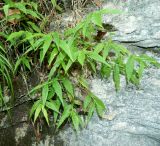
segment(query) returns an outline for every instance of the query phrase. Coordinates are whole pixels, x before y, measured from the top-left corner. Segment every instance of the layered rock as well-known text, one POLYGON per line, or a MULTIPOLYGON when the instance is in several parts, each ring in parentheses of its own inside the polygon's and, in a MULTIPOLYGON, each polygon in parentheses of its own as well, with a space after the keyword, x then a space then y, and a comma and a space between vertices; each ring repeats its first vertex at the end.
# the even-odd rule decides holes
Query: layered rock
POLYGON ((156 48, 160 47, 160 1, 158 0, 151 0, 153 1, 147 0, 114 0, 109 2, 106 0, 107 2, 103 3, 103 8, 116 8, 122 10, 123 13, 119 15, 113 16, 114 15, 108 16, 107 14, 104 18, 104 22, 110 23, 114 25, 118 30, 113 37, 113 40, 121 42, 126 43, 132 44, 133 46, 137 46, 145 48, 156 48))

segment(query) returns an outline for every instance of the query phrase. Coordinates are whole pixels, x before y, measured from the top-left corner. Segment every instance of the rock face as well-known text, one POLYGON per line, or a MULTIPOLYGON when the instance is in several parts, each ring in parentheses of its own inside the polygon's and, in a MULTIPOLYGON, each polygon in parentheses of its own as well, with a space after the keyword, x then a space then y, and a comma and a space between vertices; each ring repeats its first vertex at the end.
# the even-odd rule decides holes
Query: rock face
POLYGON ((118 93, 115 92, 113 82, 111 81, 107 81, 99 79, 93 79, 90 83, 92 87, 92 91, 105 102, 106 106, 108 109, 106 114, 105 119, 101 120, 95 115, 94 116, 86 129, 83 129, 79 134, 75 135, 71 128, 66 129, 60 133, 61 140, 65 141, 63 146, 160 146, 160 92, 159 94, 160 88, 160 70, 153 68, 149 68, 151 69, 146 70, 143 77, 140 89, 136 89, 134 86, 126 87, 124 78, 121 79, 122 88, 120 92, 118 93))
POLYGON ((108 16, 108 15, 104 17, 104 22, 108 22, 112 24, 117 27, 118 31, 117 31, 112 39, 121 42, 129 43, 133 45, 133 46, 137 46, 145 48, 155 48, 160 47, 160 1, 158 0, 104 0, 107 1, 103 4, 103 8, 117 8, 122 10, 123 12, 122 14, 115 16, 108 16))

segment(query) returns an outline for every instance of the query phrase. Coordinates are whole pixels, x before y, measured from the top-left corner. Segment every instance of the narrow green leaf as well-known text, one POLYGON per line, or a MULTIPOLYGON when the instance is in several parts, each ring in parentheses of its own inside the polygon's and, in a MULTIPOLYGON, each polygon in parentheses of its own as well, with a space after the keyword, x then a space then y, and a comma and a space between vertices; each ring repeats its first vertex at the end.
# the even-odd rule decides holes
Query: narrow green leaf
POLYGON ((105 42, 104 48, 102 52, 104 60, 105 59, 106 59, 108 55, 111 48, 110 46, 110 42, 109 40, 106 44, 105 42))
MULTIPOLYGON (((8 69, 8 68, 5 67, 7 66, 2 66, 2 70, 0 67, 0 72, 7 82, 8 85, 11 91, 12 96, 14 96, 13 91, 14 93, 13 89, 12 80, 11 79, 11 75, 8 69)), ((0 61, 0 63, 1 63, 1 62, 0 61)))
POLYGON ((89 19, 86 19, 86 21, 84 21, 84 24, 82 28, 82 33, 84 38, 87 37, 88 37, 88 27, 90 26, 90 22, 89 19))
POLYGON ((54 96, 55 94, 55 90, 52 88, 50 88, 48 95, 48 96, 47 100, 51 100, 54 96))
POLYGON ((14 74, 15 74, 18 68, 22 61, 22 58, 19 58, 16 62, 14 70, 14 74))
POLYGON ((3 93, 2 88, 0 84, 0 108, 2 106, 4 105, 2 105, 4 101, 3 95, 2 91, 3 93))
POLYGON ((0 54, 0 58, 3 63, 5 63, 5 64, 12 72, 12 66, 8 59, 1 53, 0 54))
POLYGON ((14 32, 9 35, 7 39, 7 41, 11 41, 16 38, 18 38, 25 34, 27 32, 23 31, 18 31, 20 32, 14 32))
POLYGON ((73 111, 71 112, 71 116, 73 124, 73 125, 76 131, 80 130, 79 129, 79 123, 80 125, 79 117, 75 111, 73 111))
POLYGON ((56 7, 57 3, 56 4, 56 0, 51 0, 53 7, 56 7))
POLYGON ((27 9, 26 12, 26 14, 28 14, 35 18, 41 19, 37 14, 36 12, 30 9, 27 9))
POLYGON ((92 103, 89 108, 87 119, 87 124, 89 122, 95 110, 95 103, 92 103))
POLYGON ((32 6, 32 8, 36 11, 38 11, 38 8, 37 3, 32 2, 28 2, 30 3, 26 3, 31 6, 32 6))
POLYGON ((42 112, 45 118, 48 125, 49 125, 48 113, 47 112, 45 108, 43 106, 42 111, 42 112))
POLYGON ((160 64, 157 60, 152 57, 148 56, 144 54, 139 56, 141 58, 141 62, 142 60, 145 64, 146 61, 147 64, 151 64, 156 66, 156 67, 160 68, 160 64))
POLYGON ((70 59, 74 62, 74 52, 72 50, 72 46, 71 46, 67 43, 65 41, 61 41, 60 45, 63 51, 68 55, 70 59))
POLYGON ((36 91, 49 84, 51 82, 46 81, 48 82, 45 82, 41 84, 38 85, 31 90, 30 90, 28 94, 31 94, 36 91))
POLYGON ((32 46, 34 46, 37 42, 39 40, 35 41, 34 38, 39 35, 40 38, 40 33, 34 33, 34 34, 30 32, 26 31, 25 30, 24 35, 25 37, 20 41, 23 42, 23 43, 27 41, 29 41, 32 46))
POLYGON ((41 100, 37 100, 33 105, 30 111, 30 116, 29 117, 31 118, 33 114, 39 105, 41 104, 41 100))
POLYGON ((42 89, 42 100, 43 106, 45 106, 48 95, 49 90, 48 89, 48 84, 46 84, 42 89))
POLYGON ((90 58, 94 59, 94 60, 107 65, 110 66, 105 60, 103 57, 98 54, 94 52, 90 52, 89 55, 90 58))
POLYGON ((89 87, 87 80, 85 80, 82 76, 79 78, 79 82, 84 88, 88 89, 89 87))
POLYGON ((43 49, 41 49, 39 55, 40 53, 40 61, 42 64, 43 60, 43 49))
POLYGON ((142 62, 140 62, 138 72, 139 80, 142 76, 143 72, 145 68, 145 64, 142 62))
POLYGON ((95 74, 96 72, 96 66, 95 62, 91 61, 93 60, 88 60, 88 64, 89 63, 91 68, 94 72, 95 74))
POLYGON ((72 106, 71 105, 67 105, 66 107, 65 105, 64 112, 63 111, 62 115, 58 123, 57 128, 59 128, 70 115, 71 114, 71 110, 72 106))
POLYGON ((28 59, 25 57, 23 57, 22 60, 23 64, 30 70, 31 70, 30 64, 28 59))
POLYGON ((66 74, 71 66, 72 66, 73 62, 70 60, 68 60, 68 62, 64 70, 65 70, 65 72, 66 74))
POLYGON ((61 12, 62 12, 62 8, 57 4, 57 0, 51 0, 53 7, 57 10, 61 12))
POLYGON ((53 51, 51 53, 48 61, 49 65, 50 66, 52 62, 55 58, 57 56, 58 52, 57 48, 53 48, 53 51))
POLYGON ((91 96, 87 95, 89 96, 86 96, 84 101, 83 106, 84 111, 86 111, 88 107, 92 100, 91 96))
MULTIPOLYGON (((59 99, 56 99, 55 104, 57 105, 58 111, 61 105, 61 103, 59 99)), ((58 112, 54 112, 54 122, 55 124, 58 118, 58 112)))
POLYGON ((50 109, 58 113, 59 113, 59 109, 57 105, 54 101, 50 100, 52 101, 46 101, 46 106, 50 109))
POLYGON ((99 43, 95 46, 94 51, 97 55, 99 53, 103 50, 104 46, 104 43, 99 43))
POLYGON ((102 17, 100 13, 101 12, 94 12, 92 16, 92 19, 91 19, 94 24, 100 27, 104 27, 102 25, 102 17))
POLYGON ((0 51, 3 51, 1 52, 6 53, 6 50, 3 44, 0 42, 0 51))
POLYGON ((73 88, 72 84, 68 79, 64 78, 62 81, 64 86, 68 93, 69 92, 73 97, 74 95, 73 88))
POLYGON ((128 82, 129 81, 133 73, 134 67, 134 57, 131 55, 128 60, 126 64, 126 69, 125 67, 126 70, 126 74, 128 82))
POLYGON ((116 90, 119 90, 120 88, 120 74, 119 65, 117 64, 115 64, 113 72, 113 79, 115 84, 116 90))
POLYGON ((83 50, 79 52, 78 58, 78 62, 83 66, 84 65, 85 57, 85 52, 83 50))
POLYGON ((35 111, 34 119, 34 123, 36 121, 40 113, 42 108, 42 104, 39 104, 35 111))
POLYGON ((8 5, 4 5, 3 8, 6 18, 8 16, 9 6, 10 8, 9 3, 8 5))
POLYGON ((54 88, 55 92, 59 98, 63 106, 64 102, 63 104, 62 90, 61 85, 59 83, 57 79, 54 79, 52 83, 52 87, 54 88))
MULTIPOLYGON (((32 46, 35 52, 38 48, 40 48, 41 45, 44 44, 44 40, 45 41, 43 37, 39 39, 35 41, 34 40, 34 44, 32 46)), ((30 36, 31 37, 26 38, 26 40, 24 38, 24 41, 28 40, 33 40, 34 37, 32 33, 30 36)))
POLYGON ((60 66, 61 62, 61 60, 59 60, 55 62, 55 66, 54 64, 50 71, 49 75, 49 79, 51 79, 51 78, 54 74, 59 66, 60 66))
POLYGON ((112 69, 111 71, 111 68, 106 65, 103 64, 101 67, 101 75, 103 78, 107 78, 108 79, 110 77, 112 69))
POLYGON ((65 56, 61 53, 59 53, 59 55, 57 57, 56 61, 50 71, 49 75, 49 79, 51 79, 51 78, 54 74, 58 67, 59 67, 65 56))
POLYGON ((41 31, 41 29, 34 23, 30 21, 26 22, 31 26, 33 30, 40 33, 41 31))
POLYGON ((97 97, 95 96, 93 97, 96 104, 96 108, 97 112, 100 117, 104 117, 103 116, 105 109, 106 109, 104 103, 97 97))
POLYGON ((57 32, 53 32, 55 33, 52 33, 53 39, 58 48, 60 47, 60 43, 61 43, 59 35, 57 32))
POLYGON ((130 80, 130 82, 137 86, 140 84, 140 80, 134 72, 130 80))
POLYGON ((14 7, 18 9, 24 13, 26 14, 27 8, 26 10, 25 3, 14 3, 14 7))
POLYGON ((44 43, 42 47, 43 53, 42 52, 42 57, 40 58, 41 64, 43 62, 45 55, 47 52, 51 44, 52 40, 52 36, 50 35, 45 35, 47 36, 43 37, 44 39, 44 43))

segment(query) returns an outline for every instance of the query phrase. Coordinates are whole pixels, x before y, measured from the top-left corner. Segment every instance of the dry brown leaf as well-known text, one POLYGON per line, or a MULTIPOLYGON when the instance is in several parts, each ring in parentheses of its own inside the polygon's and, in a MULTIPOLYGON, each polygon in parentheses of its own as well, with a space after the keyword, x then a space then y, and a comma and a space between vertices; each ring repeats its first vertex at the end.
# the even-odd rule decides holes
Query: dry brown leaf
POLYGON ((99 0, 93 0, 94 3, 99 7, 103 6, 102 5, 101 1, 99 0))
POLYGON ((2 12, 0 12, 0 19, 3 19, 4 15, 3 16, 2 12))
MULTIPOLYGON (((21 14, 21 12, 17 9, 9 9, 8 14, 8 16, 11 16, 17 14, 21 14)), ((14 19, 10 20, 7 21, 11 23, 11 24, 16 25, 18 22, 18 20, 14 19)))

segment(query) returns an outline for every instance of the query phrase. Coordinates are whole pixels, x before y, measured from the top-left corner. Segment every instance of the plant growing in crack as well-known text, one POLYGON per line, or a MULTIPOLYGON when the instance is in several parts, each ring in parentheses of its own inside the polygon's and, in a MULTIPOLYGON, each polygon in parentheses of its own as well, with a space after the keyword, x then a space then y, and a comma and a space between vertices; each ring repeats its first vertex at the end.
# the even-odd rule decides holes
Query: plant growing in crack
MULTIPOLYGON (((105 14, 115 14, 120 12, 116 10, 105 9, 91 13, 81 22, 74 27, 67 30, 64 33, 52 32, 47 33, 42 30, 36 25, 36 21, 31 21, 27 22, 31 28, 25 25, 24 29, 10 33, 6 38, 11 48, 14 48, 14 60, 13 71, 15 75, 22 71, 21 68, 29 72, 38 64, 40 68, 45 70, 46 77, 35 87, 27 94, 31 96, 34 94, 41 93, 34 99, 34 103, 30 112, 30 117, 35 123, 38 118, 43 119, 43 117, 50 126, 51 122, 50 117, 54 119, 52 123, 59 129, 65 122, 71 122, 74 128, 78 131, 80 127, 86 126, 95 111, 96 111, 99 117, 102 118, 106 108, 103 102, 95 95, 91 92, 87 83, 85 71, 90 71, 92 75, 100 71, 102 77, 105 78, 112 76, 115 84, 115 88, 118 92, 120 88, 120 76, 122 75, 126 77, 127 83, 131 83, 138 85, 142 76, 143 70, 150 64, 160 67, 160 64, 154 59, 145 55, 135 55, 133 54, 123 46, 114 42, 110 39, 106 40, 101 39, 97 41, 96 39, 98 30, 105 31, 105 30, 102 24, 102 16, 105 14), (75 90, 77 87, 83 92, 83 98, 76 97, 75 90)), ((41 16, 36 9, 36 14, 30 11, 25 13, 26 5, 21 5, 15 7, 25 15, 38 19, 37 16, 41 16)), ((7 60, 3 57, 2 62, 3 60, 4 67, 11 67, 7 60)), ((4 9, 6 16, 9 9, 5 5, 4 9)), ((7 78, 10 78, 10 74, 8 74, 7 78)), ((1 73, 5 73, 3 69, 1 73)), ((12 85, 9 81, 8 85, 12 85)))

